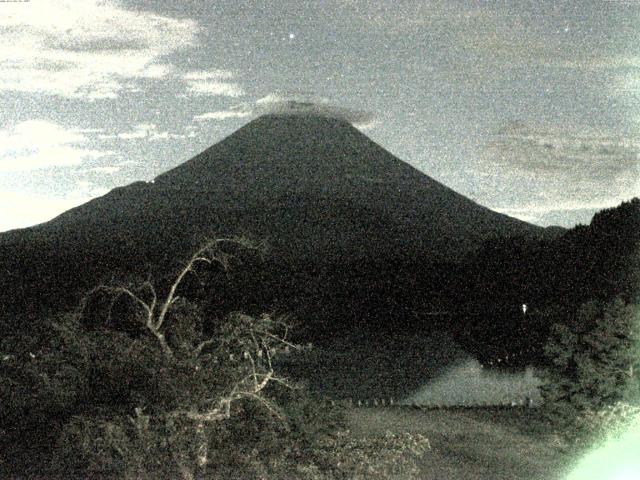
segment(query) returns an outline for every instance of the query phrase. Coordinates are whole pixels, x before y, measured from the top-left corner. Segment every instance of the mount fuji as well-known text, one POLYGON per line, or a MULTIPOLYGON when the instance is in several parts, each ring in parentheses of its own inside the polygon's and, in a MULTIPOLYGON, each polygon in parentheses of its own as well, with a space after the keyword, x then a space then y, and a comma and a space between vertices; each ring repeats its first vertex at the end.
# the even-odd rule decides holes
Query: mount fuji
POLYGON ((195 157, 156 177, 153 182, 135 182, 66 212, 44 224, 0 234, 0 262, 6 273, 0 279, 0 303, 5 311, 37 305, 50 309, 73 305, 81 291, 113 272, 166 274, 193 251, 199 238, 240 235, 264 242, 268 247, 267 263, 272 263, 271 276, 264 283, 281 306, 297 305, 312 297, 326 319, 346 310, 356 317, 360 308, 381 314, 402 304, 418 290, 444 282, 442 266, 460 262, 490 238, 516 236, 542 237, 547 230, 487 209, 450 189, 394 156, 343 119, 324 115, 322 114, 263 114, 195 157))

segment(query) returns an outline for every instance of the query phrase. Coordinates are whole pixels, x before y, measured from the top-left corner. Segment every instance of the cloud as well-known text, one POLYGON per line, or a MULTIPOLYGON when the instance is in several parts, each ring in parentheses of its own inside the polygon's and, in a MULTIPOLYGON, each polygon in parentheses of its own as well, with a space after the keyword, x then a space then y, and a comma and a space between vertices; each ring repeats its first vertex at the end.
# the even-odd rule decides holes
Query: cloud
POLYGON ((100 167, 95 167, 88 169, 88 173, 89 172, 101 173, 110 175, 118 172, 122 169, 121 168, 120 166, 98 166, 100 167))
POLYGON ((189 87, 190 92, 200 95, 217 96, 239 97, 245 94, 243 90, 239 85, 234 83, 212 82, 207 81, 205 82, 194 82, 189 87))
POLYGON ((369 128, 375 125, 375 117, 373 113, 362 110, 359 110, 333 105, 328 100, 321 98, 314 98, 313 94, 305 92, 295 92, 291 93, 272 93, 255 101, 255 114, 281 114, 320 115, 332 118, 339 118, 347 121, 362 129, 369 128))
POLYGON ((172 66, 161 63, 162 57, 193 45, 198 28, 196 23, 190 20, 168 18, 147 12, 126 10, 116 2, 93 0, 41 0, 37 2, 3 4, 0 24, 0 90, 57 95, 65 97, 90 99, 115 98, 130 80, 145 78, 162 78, 174 71, 172 66))
POLYGON ((487 146, 486 159, 491 163, 508 165, 512 169, 544 174, 578 177, 591 177, 595 174, 607 176, 631 174, 638 165, 640 158, 640 137, 631 137, 619 135, 613 135, 585 128, 582 132, 574 132, 561 128, 546 130, 535 129, 519 122, 514 122, 499 129, 487 146))
MULTIPOLYGON (((587 56, 583 58, 575 59, 567 61, 562 61, 556 66, 582 71, 584 75, 595 76, 596 78, 606 75, 607 80, 607 84, 605 88, 610 97, 614 97, 616 101, 628 102, 632 108, 635 108, 640 97, 640 56, 631 54, 623 55, 605 55, 602 54, 594 56, 587 56)), ((555 62, 549 62, 553 65, 555 62)))
POLYGON ((616 134, 591 128, 572 129, 562 126, 552 128, 538 129, 521 122, 512 122, 500 128, 480 152, 478 173, 483 177, 484 204, 492 205, 492 209, 527 220, 538 219, 537 223, 548 223, 543 219, 559 218, 559 212, 574 212, 584 217, 592 214, 595 210, 611 207, 636 195, 640 188, 640 137, 616 134))
POLYGON ((22 192, 6 191, 0 191, 0 232, 18 228, 23 228, 50 220, 62 212, 78 205, 83 202, 76 200, 72 200, 47 196, 39 196, 26 194, 22 192))
POLYGON ((493 209, 499 212, 511 215, 512 214, 532 214, 533 217, 537 214, 544 214, 557 211, 601 210, 614 207, 622 203, 616 199, 611 199, 609 200, 586 202, 564 202, 551 205, 536 205, 534 204, 513 208, 494 207, 493 209))
POLYGON ((141 123, 132 127, 131 130, 114 134, 107 134, 99 135, 99 138, 103 140, 113 139, 132 140, 138 140, 145 139, 151 141, 186 138, 184 134, 177 134, 166 131, 159 131, 157 125, 150 123, 141 123))
POLYGON ((376 121, 373 114, 369 112, 333 105, 326 99, 319 97, 311 92, 299 92, 274 92, 258 99, 254 103, 242 102, 227 110, 209 112, 194 116, 194 120, 200 122, 212 120, 221 121, 233 118, 244 118, 254 115, 277 114, 318 115, 343 119, 362 129, 370 128, 375 125, 376 121))
POLYGON ((197 95, 239 97, 245 95, 245 93, 241 86, 237 83, 226 81, 233 79, 233 73, 228 71, 220 70, 215 70, 211 71, 201 71, 189 72, 183 75, 183 80, 187 83, 189 91, 197 95))
POLYGON ((99 190, 95 189, 90 192, 83 192, 79 189, 64 197, 56 196, 36 195, 14 191, 0 190, 0 232, 20 228, 24 228, 47 221, 70 209, 89 201, 93 197, 106 193, 105 189, 99 190))
POLYGON ((183 75, 183 79, 190 81, 224 80, 230 79, 234 76, 232 72, 224 70, 212 70, 210 71, 196 71, 188 72, 183 75))
POLYGON ((67 129, 57 124, 42 120, 30 120, 15 125, 12 129, 0 130, 0 172, 31 170, 56 166, 71 166, 80 164, 84 161, 103 157, 114 153, 109 151, 101 151, 81 146, 90 140, 78 129, 67 129))
POLYGON ((126 140, 135 139, 147 138, 151 132, 157 131, 157 126, 153 124, 137 124, 132 131, 124 132, 117 134, 118 138, 126 140))
POLYGON ((598 70, 635 69, 640 68, 640 56, 627 54, 629 55, 586 56, 582 58, 561 61, 555 64, 560 67, 580 69, 593 71, 598 70))
POLYGON ((231 118, 244 118, 252 115, 252 112, 243 110, 239 111, 229 110, 221 111, 209 112, 199 115, 193 116, 194 120, 199 121, 204 121, 211 120, 220 121, 225 120, 231 118))
POLYGON ((255 101, 255 104, 260 106, 265 105, 271 105, 285 101, 287 95, 283 95, 275 93, 271 93, 255 101))
POLYGON ((615 80, 611 82, 610 93, 612 97, 620 97, 625 96, 633 99, 633 106, 635 107, 640 96, 640 71, 637 70, 616 76, 615 80))

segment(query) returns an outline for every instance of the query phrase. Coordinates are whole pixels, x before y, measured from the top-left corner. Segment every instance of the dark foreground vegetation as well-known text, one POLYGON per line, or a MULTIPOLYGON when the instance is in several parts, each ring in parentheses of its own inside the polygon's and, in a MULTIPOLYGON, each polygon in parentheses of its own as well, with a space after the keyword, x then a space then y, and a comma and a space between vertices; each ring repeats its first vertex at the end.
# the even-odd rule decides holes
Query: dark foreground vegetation
POLYGON ((597 215, 591 226, 572 230, 549 244, 519 245, 517 240, 500 242, 460 268, 472 299, 456 312, 457 328, 445 325, 465 347, 484 361, 507 350, 535 346, 536 355, 517 362, 534 360, 545 370, 544 407, 535 410, 426 412, 395 409, 345 410, 319 397, 317 392, 286 377, 277 365, 283 353, 300 348, 287 316, 262 312, 259 295, 247 295, 248 304, 240 314, 242 294, 224 304, 215 288, 239 280, 229 272, 242 250, 254 251, 258 247, 242 239, 208 241, 169 276, 99 284, 84 294, 75 310, 49 314, 28 324, 4 317, 5 334, 0 343, 0 478, 286 478, 290 479, 411 478, 553 478, 572 457, 601 437, 607 430, 637 414, 640 366, 636 239, 640 201, 636 200, 597 215), (516 317, 498 305, 526 303, 532 305, 529 316, 516 317), (482 301, 489 318, 480 318, 470 307, 482 301), (472 294, 474 286, 484 286, 484 295, 472 294))
MULTIPOLYGON (((165 290, 158 290, 150 280, 126 285, 100 285, 87 294, 77 311, 40 322, 36 336, 8 336, 3 339, 0 389, 2 412, 0 427, 0 475, 5 478, 203 478, 359 478, 403 472, 412 475, 414 457, 419 457, 430 448, 426 437, 395 434, 357 441, 348 435, 345 412, 309 395, 304 385, 292 383, 273 368, 277 358, 284 350, 300 348, 290 342, 287 320, 268 314, 252 316, 236 312, 213 324, 205 322, 198 305, 178 296, 183 279, 200 275, 202 265, 228 267, 230 258, 218 240, 206 243, 188 261, 165 290)), ((247 242, 233 241, 251 249, 247 242)))
POLYGON ((340 416, 311 401, 301 386, 294 385, 274 371, 273 362, 284 348, 296 348, 288 339, 288 324, 283 320, 267 314, 254 317, 236 312, 214 325, 205 324, 197 305, 178 296, 183 279, 197 274, 201 264, 228 267, 229 255, 218 247, 222 240, 208 242, 186 262, 166 291, 158 291, 151 281, 121 285, 100 285, 88 293, 77 311, 42 323, 40 338, 4 338, 2 365, 2 466, 5 476, 31 473, 45 477, 124 478, 253 478, 270 474, 286 476, 296 475, 296 470, 326 462, 316 444, 327 434, 341 425, 340 416), (125 318, 115 322, 114 314, 125 318))

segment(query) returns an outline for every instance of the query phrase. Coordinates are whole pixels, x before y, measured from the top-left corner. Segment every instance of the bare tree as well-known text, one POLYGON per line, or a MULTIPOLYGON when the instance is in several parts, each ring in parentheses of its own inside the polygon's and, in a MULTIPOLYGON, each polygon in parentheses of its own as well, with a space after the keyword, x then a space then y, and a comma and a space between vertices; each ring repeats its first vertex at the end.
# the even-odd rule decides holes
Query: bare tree
MULTIPOLYGON (((94 295, 104 293, 110 296, 108 311, 109 318, 118 299, 127 298, 135 308, 135 315, 143 328, 156 342, 168 364, 188 363, 194 370, 211 369, 216 364, 218 369, 227 368, 233 371, 232 380, 223 391, 190 401, 161 415, 163 421, 170 419, 185 419, 190 421, 198 441, 195 466, 186 464, 184 459, 176 458, 183 478, 190 479, 203 475, 209 462, 207 426, 231 418, 232 406, 235 402, 256 401, 276 417, 284 420, 282 410, 263 393, 269 384, 276 383, 292 388, 291 382, 275 373, 273 358, 286 348, 300 348, 288 341, 289 327, 286 321, 269 314, 254 317, 240 313, 232 314, 216 335, 206 338, 200 336, 185 349, 179 349, 168 340, 167 333, 172 327, 172 312, 179 300, 178 291, 188 274, 197 275, 196 266, 200 264, 219 264, 226 271, 229 267, 232 256, 219 248, 222 242, 233 242, 247 248, 257 248, 244 239, 218 239, 208 241, 193 254, 179 271, 170 285, 166 296, 161 298, 151 281, 147 280, 136 285, 97 286, 84 297, 81 308, 83 312, 89 299, 94 295)), ((143 407, 137 407, 130 419, 133 425, 141 431, 153 419, 145 413, 143 407)))

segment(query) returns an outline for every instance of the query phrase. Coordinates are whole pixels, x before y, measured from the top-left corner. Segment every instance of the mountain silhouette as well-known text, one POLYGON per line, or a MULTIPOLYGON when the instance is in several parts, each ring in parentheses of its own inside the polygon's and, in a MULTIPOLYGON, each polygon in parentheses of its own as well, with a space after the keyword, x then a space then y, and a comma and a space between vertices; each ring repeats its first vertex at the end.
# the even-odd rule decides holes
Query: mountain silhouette
POLYGON ((188 255, 203 237, 243 235, 268 244, 267 262, 273 265, 270 282, 285 290, 275 296, 292 297, 318 293, 324 302, 340 297, 340 305, 350 304, 353 316, 374 292, 397 306, 400 302, 394 293, 428 277, 437 278, 435 266, 459 262, 490 238, 516 236, 544 237, 545 229, 492 211, 468 199, 393 156, 343 119, 313 114, 273 114, 261 116, 188 161, 158 176, 153 182, 135 182, 71 210, 46 223, 34 227, 0 234, 0 262, 4 267, 0 298, 3 308, 43 305, 54 309, 77 301, 78 293, 115 271, 164 275, 188 255))

